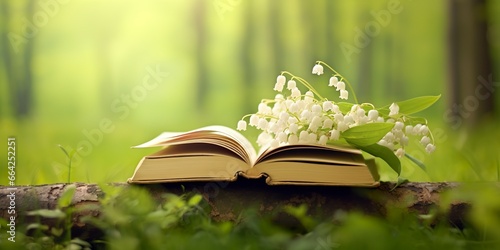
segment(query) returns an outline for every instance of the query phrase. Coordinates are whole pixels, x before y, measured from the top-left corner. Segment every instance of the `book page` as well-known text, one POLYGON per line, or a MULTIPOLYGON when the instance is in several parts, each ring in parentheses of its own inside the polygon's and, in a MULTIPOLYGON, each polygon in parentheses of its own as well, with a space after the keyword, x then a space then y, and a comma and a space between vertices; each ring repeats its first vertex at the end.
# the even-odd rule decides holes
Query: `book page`
POLYGON ((274 148, 268 148, 260 152, 256 164, 269 161, 275 161, 308 162, 312 161, 317 162, 342 164, 351 165, 365 165, 364 159, 360 150, 349 146, 329 145, 296 144, 292 145, 285 145, 274 148))
POLYGON ((135 148, 139 148, 163 146, 197 143, 203 143, 219 145, 230 150, 235 153, 246 162, 250 165, 256 160, 256 153, 251 143, 245 137, 235 130, 224 126, 215 125, 213 126, 209 126, 185 132, 165 132, 153 139, 149 141, 134 147, 135 148))

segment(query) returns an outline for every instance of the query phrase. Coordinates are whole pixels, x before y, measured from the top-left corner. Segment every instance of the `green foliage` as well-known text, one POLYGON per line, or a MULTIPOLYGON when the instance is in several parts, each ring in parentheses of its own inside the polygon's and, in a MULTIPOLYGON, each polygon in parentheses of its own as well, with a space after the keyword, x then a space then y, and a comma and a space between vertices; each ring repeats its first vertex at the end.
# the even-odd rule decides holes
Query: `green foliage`
POLYGON ((372 155, 380 158, 386 162, 392 170, 394 170, 397 174, 399 176, 401 172, 401 162, 393 152, 393 151, 385 147, 378 144, 371 144, 373 145, 363 146, 359 146, 357 147, 368 153, 372 155))
POLYGON ((388 123, 369 123, 367 124, 361 125, 354 127, 352 127, 343 132, 342 133, 343 138, 349 143, 358 147, 368 146, 376 143, 386 135, 394 126, 394 124, 388 123))
MULTIPOLYGON (((160 249, 427 249, 494 249, 500 247, 500 215, 500 203, 497 198, 500 188, 492 185, 476 186, 465 186, 442 194, 443 201, 440 207, 433 209, 426 215, 418 216, 396 207, 388 208, 385 218, 377 217, 357 211, 346 212, 341 210, 336 211, 331 218, 315 218, 310 216, 308 206, 304 204, 297 206, 285 206, 281 210, 290 217, 286 220, 298 222, 302 227, 278 222, 284 218, 282 214, 260 214, 251 209, 245 210, 236 221, 213 221, 210 217, 208 207, 200 194, 186 194, 180 195, 168 194, 161 197, 161 201, 153 199, 148 192, 139 187, 109 187, 110 193, 106 193, 101 202, 101 218, 87 217, 86 222, 95 225, 103 231, 103 238, 87 241, 76 238, 63 237, 71 227, 71 223, 50 228, 42 223, 33 223, 18 232, 17 242, 12 244, 4 240, 0 241, 0 248, 5 249, 160 249), (474 204, 460 229, 444 221, 435 220, 437 214, 444 218, 448 212, 446 208, 459 201, 466 201, 474 204)), ((45 218, 54 218, 63 220, 71 217, 71 210, 59 207, 52 212, 41 210, 30 213, 45 218)), ((5 224, 6 220, 1 220, 2 229, 5 224)))
MULTIPOLYGON (((399 107, 399 111, 400 115, 398 116, 405 115, 407 116, 424 110, 430 107, 431 106, 440 99, 441 95, 436 95, 438 96, 424 96, 412 98, 404 101, 395 102, 397 103, 399 107)), ((387 105, 379 110, 380 114, 388 115, 389 113, 389 106, 391 105, 387 105)))
POLYGON ((54 209, 42 209, 31 211, 26 214, 29 216, 34 216, 39 219, 39 222, 29 224, 26 228, 26 233, 33 236, 26 238, 26 248, 31 249, 90 249, 91 245, 87 242, 78 238, 72 238, 71 231, 72 223, 71 219, 74 208, 70 207, 72 199, 76 190, 76 186, 72 184, 66 186, 57 202, 57 207, 54 209), (50 227, 42 223, 42 219, 47 220, 45 219, 53 220, 54 224, 50 227))
POLYGON ((71 181, 71 171, 73 158, 77 152, 77 150, 73 149, 68 152, 62 145, 58 145, 58 146, 63 152, 66 155, 67 159, 68 175, 67 179, 67 183, 70 183, 71 181))

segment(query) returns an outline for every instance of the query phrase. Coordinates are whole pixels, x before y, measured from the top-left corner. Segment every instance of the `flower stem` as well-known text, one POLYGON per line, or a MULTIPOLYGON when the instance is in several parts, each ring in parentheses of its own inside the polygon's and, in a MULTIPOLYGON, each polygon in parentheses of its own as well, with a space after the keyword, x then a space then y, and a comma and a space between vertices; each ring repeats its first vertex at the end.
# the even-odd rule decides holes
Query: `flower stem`
POLYGON ((326 63, 322 61, 316 61, 316 63, 319 63, 324 65, 330 69, 333 73, 334 71, 335 75, 337 75, 341 77, 341 80, 345 82, 348 86, 351 92, 355 103, 358 104, 358 101, 354 90, 352 86, 348 80, 336 71, 330 66, 326 63))
POLYGON ((320 99, 324 99, 326 98, 322 97, 320 93, 309 83, 304 79, 300 77, 296 76, 291 73, 287 71, 283 71, 282 74, 286 74, 290 75, 292 79, 296 79, 301 83, 307 88, 311 91, 320 99))

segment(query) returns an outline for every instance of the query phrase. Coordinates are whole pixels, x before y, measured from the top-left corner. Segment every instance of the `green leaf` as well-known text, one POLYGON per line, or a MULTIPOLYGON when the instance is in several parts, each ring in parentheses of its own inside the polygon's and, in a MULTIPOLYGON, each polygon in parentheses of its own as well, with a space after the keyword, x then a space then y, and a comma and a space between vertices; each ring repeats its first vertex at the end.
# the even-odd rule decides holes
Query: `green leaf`
POLYGON ((427 119, 426 119, 422 117, 412 117, 410 118, 409 118, 407 122, 404 123, 407 125, 412 125, 423 124, 427 124, 427 119))
MULTIPOLYGON (((404 101, 396 102, 399 107, 399 113, 401 114, 408 115, 416 113, 426 109, 436 102, 441 96, 442 95, 437 95, 439 96, 426 96, 418 97, 410 99, 404 101)), ((391 105, 387 105, 380 109, 379 112, 388 115, 389 111, 389 106, 391 105)))
POLYGON ((342 133, 342 137, 349 143, 356 146, 366 146, 374 144, 381 140, 393 127, 395 125, 391 123, 369 123, 366 124, 350 128, 342 133))
POLYGON ((339 107, 339 110, 344 114, 345 114, 350 111, 353 105, 354 105, 353 103, 343 102, 336 102, 338 103, 334 103, 339 107))
POLYGON ((363 146, 355 146, 358 148, 376 157, 378 157, 385 161, 398 175, 399 176, 401 172, 401 163, 398 157, 395 155, 393 151, 386 147, 382 146, 378 144, 371 144, 373 145, 363 146))
POLYGON ((401 177, 398 177, 398 180, 395 186, 391 189, 389 190, 392 191, 401 185, 408 182, 409 180, 405 178, 401 177))
POLYGON ((27 214, 31 216, 35 216, 37 215, 46 218, 59 218, 61 219, 66 217, 66 214, 59 209, 52 210, 46 209, 38 209, 40 210, 36 210, 28 212, 27 214))
POLYGON ((55 227, 51 228, 51 230, 52 235, 53 235, 57 237, 61 236, 63 234, 64 230, 61 228, 56 228, 55 227))
POLYGON ((426 168, 424 163, 410 155, 406 153, 405 152, 405 156, 418 166, 423 170, 426 171, 426 168))
POLYGON ((37 223, 31 223, 33 224, 29 224, 26 228, 26 231, 33 230, 37 229, 38 230, 44 231, 49 229, 49 226, 43 224, 37 223))
POLYGON ((301 222, 301 223, 306 229, 310 230, 315 227, 315 222, 311 217, 307 215, 308 208, 306 204, 302 204, 298 206, 296 206, 288 205, 284 207, 284 211, 289 214, 293 216, 301 222))
POLYGON ((88 247, 88 248, 92 247, 92 245, 86 241, 82 240, 78 238, 75 238, 70 241, 72 245, 73 244, 74 244, 78 246, 88 247))
POLYGON ((69 159, 70 157, 70 156, 66 149, 61 145, 59 143, 58 146, 69 159))
POLYGON ((188 205, 192 207, 193 206, 194 206, 198 205, 201 200, 202 200, 202 196, 198 194, 197 194, 193 196, 189 199, 188 204, 188 205))
POLYGON ((65 189, 61 195, 58 200, 58 206, 59 208, 63 208, 68 207, 71 203, 73 197, 76 190, 76 186, 73 184, 65 186, 65 189))

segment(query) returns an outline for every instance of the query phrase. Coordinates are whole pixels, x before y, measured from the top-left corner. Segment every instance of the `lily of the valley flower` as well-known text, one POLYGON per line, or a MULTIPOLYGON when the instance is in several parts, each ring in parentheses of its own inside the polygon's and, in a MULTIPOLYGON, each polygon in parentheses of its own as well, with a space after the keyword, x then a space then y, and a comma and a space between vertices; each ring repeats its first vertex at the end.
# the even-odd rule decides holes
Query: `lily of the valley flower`
POLYGON ((323 70, 324 70, 322 65, 318 64, 315 64, 312 70, 312 74, 315 74, 319 75, 323 74, 323 70))
POLYGON ((238 130, 243 131, 241 130, 246 130, 247 125, 246 121, 242 120, 240 120, 239 122, 238 120, 237 129, 238 130))
MULTIPOLYGON (((379 145, 386 147, 399 157, 406 155, 405 147, 409 144, 410 136, 420 136, 420 142, 428 153, 435 151, 434 139, 427 125, 411 123, 411 119, 401 112, 397 103, 392 103, 389 108, 389 114, 382 109, 378 109, 369 103, 360 104, 356 103, 352 104, 349 109, 345 107, 346 103, 336 103, 325 98, 305 80, 285 71, 276 78, 274 90, 280 92, 271 100, 264 100, 259 104, 257 113, 244 116, 249 118, 249 125, 263 131, 256 141, 261 146, 268 144, 274 147, 280 145, 301 143, 324 144, 330 143, 340 140, 345 131, 354 127, 370 123, 391 123, 393 128, 378 141, 379 145), (307 88, 302 92, 297 84, 301 84, 307 88), (284 74, 290 75, 288 82, 284 74), (286 82, 288 90, 283 91, 286 82)), ((340 99, 347 100, 349 96, 346 85, 352 90, 352 86, 340 75, 323 62, 318 62, 312 69, 313 74, 320 75, 324 73, 322 63, 334 72, 333 76, 329 79, 328 86, 335 87, 339 94, 340 99)), ((237 125, 237 130, 246 130, 247 124, 242 118, 237 125)), ((353 99, 357 99, 353 92, 353 99)))
POLYGON ((342 99, 347 100, 348 98, 348 91, 344 90, 341 90, 340 93, 340 99, 342 99))
POLYGON ((334 77, 331 77, 329 81, 329 85, 327 86, 333 87, 331 86, 336 87, 337 87, 337 84, 339 81, 337 77, 333 76, 334 77))
POLYGON ((277 78, 277 80, 275 85, 274 90, 280 92, 283 90, 284 85, 286 81, 286 80, 285 76, 281 75, 280 74, 277 78))
POLYGON ((399 112, 399 107, 396 103, 392 103, 389 108, 390 110, 389 116, 393 116, 398 114, 399 112))

